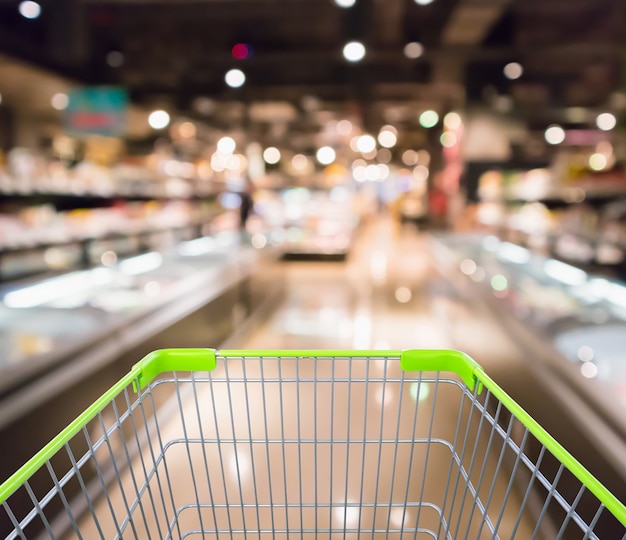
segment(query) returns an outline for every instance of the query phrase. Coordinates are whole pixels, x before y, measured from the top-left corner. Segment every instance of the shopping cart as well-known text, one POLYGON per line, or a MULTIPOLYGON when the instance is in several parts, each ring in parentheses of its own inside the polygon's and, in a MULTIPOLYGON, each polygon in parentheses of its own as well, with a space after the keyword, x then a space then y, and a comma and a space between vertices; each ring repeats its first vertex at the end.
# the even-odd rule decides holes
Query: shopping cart
POLYGON ((2 532, 9 538, 57 537, 72 538, 244 538, 316 537, 350 538, 589 538, 618 539, 626 537, 626 508, 491 380, 470 357, 455 351, 218 351, 202 349, 160 350, 149 355, 0 487, 2 532))

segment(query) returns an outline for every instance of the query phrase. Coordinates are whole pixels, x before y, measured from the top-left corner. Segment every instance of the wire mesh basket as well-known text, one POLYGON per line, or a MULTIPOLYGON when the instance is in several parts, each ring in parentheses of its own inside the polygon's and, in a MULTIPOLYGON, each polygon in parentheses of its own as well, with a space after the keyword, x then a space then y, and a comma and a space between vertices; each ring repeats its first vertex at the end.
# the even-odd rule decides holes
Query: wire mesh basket
POLYGON ((348 538, 550 538, 626 538, 626 508, 508 396, 466 355, 453 351, 216 351, 208 349, 174 349, 153 352, 0 487, 0 530, 6 538, 62 537, 67 538, 348 538))

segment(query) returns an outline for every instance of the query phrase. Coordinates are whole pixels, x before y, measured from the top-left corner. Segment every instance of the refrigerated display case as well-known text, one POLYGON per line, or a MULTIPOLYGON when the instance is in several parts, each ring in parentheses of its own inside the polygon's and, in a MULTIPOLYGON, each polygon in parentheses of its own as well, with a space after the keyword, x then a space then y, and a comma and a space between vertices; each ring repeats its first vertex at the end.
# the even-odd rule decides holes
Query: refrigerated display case
POLYGON ((113 257, 93 268, 71 272, 48 278, 16 282, 0 287, 0 393, 45 370, 89 344, 122 328, 128 332, 137 321, 146 316, 164 310, 163 316, 172 324, 179 318, 182 306, 200 305, 208 299, 254 270, 254 265, 275 250, 269 243, 256 247, 241 242, 239 235, 232 233, 222 233, 212 237, 203 237, 181 243, 163 252, 152 251, 131 257, 117 260, 113 257))
POLYGON ((579 387, 602 395, 603 399, 612 406, 618 404, 622 411, 626 406, 626 282, 592 273, 550 257, 539 254, 521 246, 500 239, 494 236, 472 234, 439 236, 438 241, 453 258, 461 272, 474 282, 495 301, 500 303, 503 313, 512 314, 528 328, 548 342, 560 355, 570 374, 575 372, 579 387))

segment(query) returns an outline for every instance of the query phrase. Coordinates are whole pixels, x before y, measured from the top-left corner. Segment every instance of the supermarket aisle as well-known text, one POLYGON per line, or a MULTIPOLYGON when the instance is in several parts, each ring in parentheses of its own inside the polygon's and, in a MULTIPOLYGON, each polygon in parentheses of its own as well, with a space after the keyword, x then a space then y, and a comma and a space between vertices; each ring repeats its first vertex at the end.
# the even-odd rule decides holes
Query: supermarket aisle
MULTIPOLYGON (((484 346, 484 338, 489 339, 489 350, 498 349, 498 359, 507 351, 513 355, 515 350, 502 331, 471 312, 471 307, 465 305, 435 267, 429 235, 419 233, 411 226, 400 227, 388 218, 367 224, 361 231, 347 263, 311 262, 286 262, 286 300, 276 313, 244 341, 233 341, 231 345, 246 348, 331 348, 363 349, 446 348, 458 346, 458 341, 474 342, 474 350, 484 346), (463 325, 451 324, 452 317, 457 324, 461 318, 463 325)), ((492 358, 485 358, 480 361, 498 362, 492 358)))
MULTIPOLYGON (((236 537, 284 538, 287 529, 306 532, 305 537, 358 538, 357 529, 376 538, 399 537, 432 538, 440 523, 435 504, 450 508, 451 530, 463 535, 466 529, 456 529, 471 515, 471 538, 492 538, 470 491, 449 478, 453 469, 446 445, 425 443, 429 440, 454 441, 461 401, 457 386, 424 382, 401 383, 398 359, 313 360, 299 362, 233 358, 219 363, 208 389, 199 384, 198 392, 162 433, 166 440, 202 437, 213 442, 193 448, 179 443, 167 451, 168 474, 174 481, 164 487, 176 501, 190 501, 177 521, 181 530, 220 530, 227 538, 232 530, 236 537), (194 510, 193 500, 212 502, 194 510), (294 381, 315 376, 317 383, 294 381), (176 418, 185 418, 188 426, 182 429, 176 418)), ((284 304, 247 339, 229 345, 245 348, 316 348, 321 349, 444 348, 453 346, 445 313, 449 292, 432 266, 427 237, 408 229, 397 230, 392 222, 385 220, 365 227, 347 263, 287 263, 287 294, 284 304)), ((531 538, 533 526, 526 514, 519 514, 522 498, 507 485, 508 479, 495 474, 498 451, 489 452, 483 438, 468 443, 477 462, 474 474, 482 473, 486 500, 493 500, 493 522, 498 521, 501 537, 531 538), (509 501, 500 514, 502 500, 509 501)), ((171 523, 166 511, 156 511, 148 522, 171 523)), ((123 515, 123 502, 116 496, 112 505, 123 515)), ((155 493, 159 491, 159 480, 151 480, 155 493)), ((143 527, 139 518, 133 526, 143 527)))

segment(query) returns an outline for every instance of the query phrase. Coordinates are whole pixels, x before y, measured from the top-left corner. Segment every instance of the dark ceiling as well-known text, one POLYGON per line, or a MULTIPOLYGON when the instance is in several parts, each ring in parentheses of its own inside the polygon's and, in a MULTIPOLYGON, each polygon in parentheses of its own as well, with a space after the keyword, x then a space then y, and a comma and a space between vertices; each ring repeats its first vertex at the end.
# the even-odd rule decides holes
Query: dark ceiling
POLYGON ((17 13, 18 1, 0 0, 0 49, 90 84, 121 84, 129 89, 133 101, 143 105, 164 104, 192 117, 202 115, 199 98, 215 103, 286 101, 301 110, 312 97, 320 108, 331 111, 348 110, 361 112, 366 125, 381 123, 388 107, 433 107, 442 110, 488 102, 504 95, 514 98, 504 105, 538 125, 549 123, 558 110, 574 106, 605 107, 612 94, 626 86, 626 1, 620 0, 435 0, 425 7, 412 0, 358 0, 352 8, 342 10, 331 0, 40 0, 43 15, 37 20, 26 20, 17 13), (343 44, 356 38, 367 46, 366 58, 358 64, 347 63, 341 55, 343 44), (230 89, 224 82, 224 73, 235 66, 246 72, 247 82, 241 89, 230 89), (523 77, 514 81, 506 80, 502 67, 513 60, 524 65, 523 77), (422 57, 411 60, 403 55, 404 44, 415 40, 425 45, 422 57), (230 50, 238 41, 251 45, 253 52, 247 60, 235 60, 230 50), (112 50, 121 52, 125 61, 118 68, 107 65, 107 56, 112 50))

